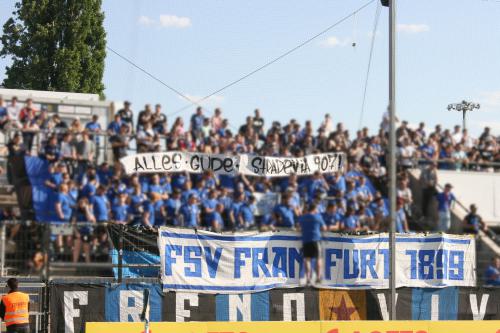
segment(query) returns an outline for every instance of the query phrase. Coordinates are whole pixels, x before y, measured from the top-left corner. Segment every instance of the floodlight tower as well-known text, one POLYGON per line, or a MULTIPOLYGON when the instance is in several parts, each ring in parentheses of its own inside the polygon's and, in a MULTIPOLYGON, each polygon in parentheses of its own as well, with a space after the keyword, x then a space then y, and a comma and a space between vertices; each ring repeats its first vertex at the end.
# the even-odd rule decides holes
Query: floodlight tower
POLYGON ((476 103, 470 102, 464 100, 460 103, 456 103, 450 104, 447 107, 448 111, 454 110, 457 111, 462 112, 463 122, 463 129, 466 129, 466 113, 480 108, 480 104, 476 103))

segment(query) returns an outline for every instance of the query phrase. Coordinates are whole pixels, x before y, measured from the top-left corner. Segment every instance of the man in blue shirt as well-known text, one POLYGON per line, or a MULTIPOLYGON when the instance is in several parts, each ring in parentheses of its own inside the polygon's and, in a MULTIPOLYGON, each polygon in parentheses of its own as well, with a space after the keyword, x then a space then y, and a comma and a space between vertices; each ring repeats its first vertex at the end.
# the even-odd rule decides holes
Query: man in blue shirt
POLYGON ((197 107, 196 112, 196 113, 192 115, 191 120, 191 132, 194 139, 201 139, 202 135, 202 128, 204 119, 203 112, 201 107, 197 107))
POLYGON ((242 228, 247 229, 255 225, 255 219, 254 215, 256 210, 256 206, 255 204, 256 200, 254 196, 250 195, 248 201, 243 204, 240 210, 240 220, 239 218, 240 223, 239 227, 242 228))
POLYGON ((326 210, 322 215, 324 221, 329 231, 339 231, 341 226, 341 223, 343 219, 343 216, 338 212, 337 207, 335 201, 329 201, 327 205, 326 210))
POLYGON ((127 194, 124 192, 120 192, 118 195, 118 200, 112 204, 111 212, 112 220, 117 223, 124 224, 128 223, 129 219, 129 207, 126 202, 127 202, 127 194))
POLYGON ((110 206, 109 203, 104 186, 99 186, 96 191, 95 195, 90 196, 90 202, 93 208, 93 212, 97 222, 107 222, 109 219, 109 210, 110 206))
POLYGON ((438 231, 446 232, 450 229, 451 225, 451 208, 452 204, 456 201, 455 195, 451 192, 452 188, 451 184, 447 183, 445 186, 444 191, 437 194, 436 198, 438 202, 438 212, 439 218, 438 231))
POLYGON ((179 222, 178 218, 181 205, 182 205, 181 200, 181 193, 179 189, 174 189, 171 197, 165 201, 166 215, 166 224, 169 225, 174 226, 178 226, 179 222))
POLYGON ((485 280, 486 285, 500 286, 500 256, 499 258, 498 256, 493 258, 491 263, 487 268, 485 272, 485 280))
POLYGON ((200 222, 200 211, 197 202, 197 198, 195 194, 190 194, 189 198, 187 203, 181 206, 180 210, 181 216, 183 220, 183 226, 189 228, 195 228, 199 226, 200 222))
POLYGON ((316 264, 315 268, 316 274, 316 282, 321 283, 322 259, 320 251, 321 232, 327 230, 324 220, 318 212, 315 203, 309 205, 308 213, 299 217, 299 225, 301 230, 303 247, 303 255, 305 263, 305 272, 308 286, 310 283, 312 278, 311 261, 314 257, 316 260, 316 264))
POLYGON ((275 219, 274 227, 287 228, 291 228, 295 227, 295 222, 294 211, 290 204, 290 198, 287 192, 282 195, 281 204, 276 205, 273 211, 275 219))

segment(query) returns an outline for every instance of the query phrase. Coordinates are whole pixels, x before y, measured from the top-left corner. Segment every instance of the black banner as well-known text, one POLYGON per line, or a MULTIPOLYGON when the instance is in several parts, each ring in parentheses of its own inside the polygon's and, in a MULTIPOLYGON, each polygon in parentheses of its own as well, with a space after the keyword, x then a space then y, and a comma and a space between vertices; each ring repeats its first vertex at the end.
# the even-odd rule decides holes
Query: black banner
MULTIPOLYGON (((389 290, 322 290, 310 288, 300 288, 278 289, 251 294, 237 295, 221 295, 171 292, 164 294, 159 284, 103 284, 99 285, 83 284, 52 284, 51 289, 51 332, 84 332, 84 323, 90 321, 126 322, 139 321, 143 306, 144 290, 150 289, 150 321, 259 321, 342 320, 385 320, 389 319, 390 295, 389 290)), ((397 290, 397 320, 485 320, 500 319, 500 289, 472 288, 402 288, 397 290)))

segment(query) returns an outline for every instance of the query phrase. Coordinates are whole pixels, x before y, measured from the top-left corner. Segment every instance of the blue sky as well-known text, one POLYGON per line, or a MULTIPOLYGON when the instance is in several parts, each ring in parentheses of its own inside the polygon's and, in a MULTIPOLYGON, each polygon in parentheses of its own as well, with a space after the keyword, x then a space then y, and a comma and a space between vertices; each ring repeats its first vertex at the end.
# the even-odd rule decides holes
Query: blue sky
MULTIPOLYGON (((216 0, 168 0, 120 1, 104 0, 105 23, 108 45, 185 94, 194 98, 208 94, 263 64, 325 28, 364 4, 367 0, 266 1, 216 0)), ((471 131, 477 134, 486 124, 500 132, 500 2, 494 0, 398 0, 397 88, 397 114, 413 123, 424 121, 430 126, 440 123, 448 127, 461 123, 460 113, 446 111, 447 104, 467 99, 481 103, 481 109, 468 118, 471 131)), ((352 130, 358 129, 363 89, 376 1, 360 13, 294 53, 204 103, 210 110, 219 105, 232 124, 240 124, 256 107, 260 108, 268 123, 273 120, 286 121, 292 117, 302 122, 309 118, 318 125, 326 112, 332 114, 335 122, 342 121, 352 130), (358 44, 354 49, 351 45, 352 39, 358 44)), ((137 112, 146 103, 161 103, 168 115, 186 105, 185 101, 113 54, 108 53, 104 78, 107 98, 111 100, 131 100, 137 112)), ((387 104, 387 36, 387 10, 383 8, 377 34, 366 105, 362 125, 376 130, 387 104)), ((15 0, 1 0, 0 5, 0 22, 4 21, 10 16, 15 0)), ((4 77, 4 68, 9 59, 0 61, 0 80, 4 77)), ((193 112, 191 107, 180 115, 187 117, 193 112)))

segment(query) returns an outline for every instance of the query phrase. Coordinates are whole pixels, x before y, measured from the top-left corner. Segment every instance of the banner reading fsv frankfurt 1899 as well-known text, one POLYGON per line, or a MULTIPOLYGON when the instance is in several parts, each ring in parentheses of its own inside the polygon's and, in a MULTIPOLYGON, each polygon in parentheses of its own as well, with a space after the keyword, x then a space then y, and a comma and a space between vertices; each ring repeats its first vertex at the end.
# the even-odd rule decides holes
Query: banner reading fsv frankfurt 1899
MULTIPOLYGON (((161 260, 161 277, 164 290, 190 291, 208 293, 240 293, 261 291, 281 287, 296 287, 305 284, 300 235, 296 232, 262 233, 244 233, 225 235, 208 232, 163 227, 159 231, 158 241, 161 260)), ((475 241, 471 236, 436 234, 427 235, 407 234, 398 234, 396 245, 396 287, 421 287, 476 286, 476 276, 474 267, 475 259, 475 241)), ((324 260, 322 283, 314 286, 322 288, 361 289, 380 289, 389 287, 389 242, 387 234, 360 236, 352 236, 324 233, 321 244, 321 254, 324 260)))
POLYGON ((209 170, 219 174, 233 175, 240 174, 255 176, 278 177, 288 176, 292 174, 301 175, 310 175, 318 171, 322 173, 329 173, 338 171, 342 169, 345 158, 343 153, 328 153, 309 155, 302 157, 275 157, 241 154, 233 156, 226 155, 180 152, 164 152, 160 153, 148 153, 126 156, 119 161, 124 165, 126 174, 139 173, 180 172, 200 173, 209 170))

